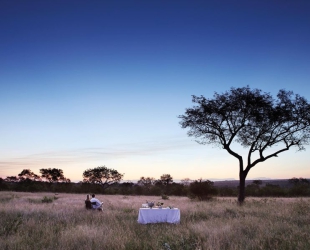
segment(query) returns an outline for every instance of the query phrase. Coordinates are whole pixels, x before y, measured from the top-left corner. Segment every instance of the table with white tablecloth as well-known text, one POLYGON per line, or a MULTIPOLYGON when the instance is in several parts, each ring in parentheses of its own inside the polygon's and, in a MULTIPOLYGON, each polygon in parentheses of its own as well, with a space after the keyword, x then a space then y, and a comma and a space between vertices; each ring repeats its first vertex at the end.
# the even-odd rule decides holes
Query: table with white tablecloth
POLYGON ((180 223, 180 210, 177 208, 171 208, 173 209, 167 208, 140 208, 139 211, 138 219, 138 223, 142 224, 155 223, 160 223, 164 222, 169 223, 180 223))

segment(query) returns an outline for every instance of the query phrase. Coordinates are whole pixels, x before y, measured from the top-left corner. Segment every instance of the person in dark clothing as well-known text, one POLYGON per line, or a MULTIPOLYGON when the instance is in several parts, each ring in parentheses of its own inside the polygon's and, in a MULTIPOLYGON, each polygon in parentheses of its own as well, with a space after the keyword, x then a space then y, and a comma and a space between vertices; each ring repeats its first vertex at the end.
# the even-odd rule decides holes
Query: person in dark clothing
POLYGON ((92 205, 88 194, 87 197, 85 201, 85 205, 86 209, 92 209, 92 205))

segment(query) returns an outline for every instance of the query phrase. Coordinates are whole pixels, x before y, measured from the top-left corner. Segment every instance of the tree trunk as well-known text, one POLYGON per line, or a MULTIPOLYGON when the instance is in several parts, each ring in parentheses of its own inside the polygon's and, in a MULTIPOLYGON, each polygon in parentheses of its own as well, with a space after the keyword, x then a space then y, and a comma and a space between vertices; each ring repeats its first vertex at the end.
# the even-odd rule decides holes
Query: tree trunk
POLYGON ((239 190, 238 201, 240 205, 244 202, 245 198, 245 183, 246 175, 243 170, 239 175, 239 190))

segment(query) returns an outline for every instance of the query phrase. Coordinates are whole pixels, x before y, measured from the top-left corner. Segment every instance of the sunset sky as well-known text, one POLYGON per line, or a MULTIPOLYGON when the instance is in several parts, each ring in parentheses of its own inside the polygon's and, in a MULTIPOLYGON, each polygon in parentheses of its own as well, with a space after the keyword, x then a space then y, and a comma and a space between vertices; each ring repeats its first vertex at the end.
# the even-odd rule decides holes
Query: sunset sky
MULTIPOLYGON (((0 0, 0 173, 0 177, 13 176, 28 168, 39 175, 39 168, 63 168, 64 175, 74 181, 82 180, 83 170, 103 165, 125 174, 124 180, 138 180, 141 176, 158 178, 163 174, 169 174, 175 179, 191 178, 216 179, 238 178, 238 161, 221 148, 200 145, 187 135, 187 131, 180 127, 178 116, 184 113, 185 109, 192 106, 191 95, 203 95, 210 99, 216 91, 221 93, 233 87, 245 87, 258 88, 275 96, 279 89, 291 90, 310 100, 310 0, 246 0, 163 1, 159 0, 124 1, 38 0, 0 0)), ((306 151, 298 152, 294 149, 258 165, 250 171, 248 178, 286 178, 299 177, 310 178, 310 146, 306 151)))

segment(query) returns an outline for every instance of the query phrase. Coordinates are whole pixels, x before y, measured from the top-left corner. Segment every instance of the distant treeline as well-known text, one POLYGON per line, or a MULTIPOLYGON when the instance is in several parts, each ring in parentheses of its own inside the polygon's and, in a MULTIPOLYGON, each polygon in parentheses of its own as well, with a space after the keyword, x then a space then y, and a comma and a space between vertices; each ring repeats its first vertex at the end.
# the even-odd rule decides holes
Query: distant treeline
MULTIPOLYGON (((190 181, 189 179, 180 183, 172 182, 159 182, 147 183, 140 180, 136 183, 130 182, 114 183, 107 189, 102 188, 102 185, 91 183, 86 183, 58 182, 54 183, 27 179, 19 182, 9 181, 0 178, 0 191, 17 191, 30 192, 77 193, 92 194, 90 193, 115 195, 116 194, 123 195, 147 195, 158 196, 162 195, 167 196, 187 196, 195 198, 204 199, 210 198, 212 196, 225 196, 236 197, 238 194, 238 187, 224 186, 215 186, 213 181, 203 180, 190 181)), ((279 185, 269 183, 263 184, 261 180, 255 180, 246 186, 246 196, 263 197, 285 197, 310 196, 310 184, 309 180, 302 178, 293 178, 288 180, 289 185, 282 187, 279 185)))

